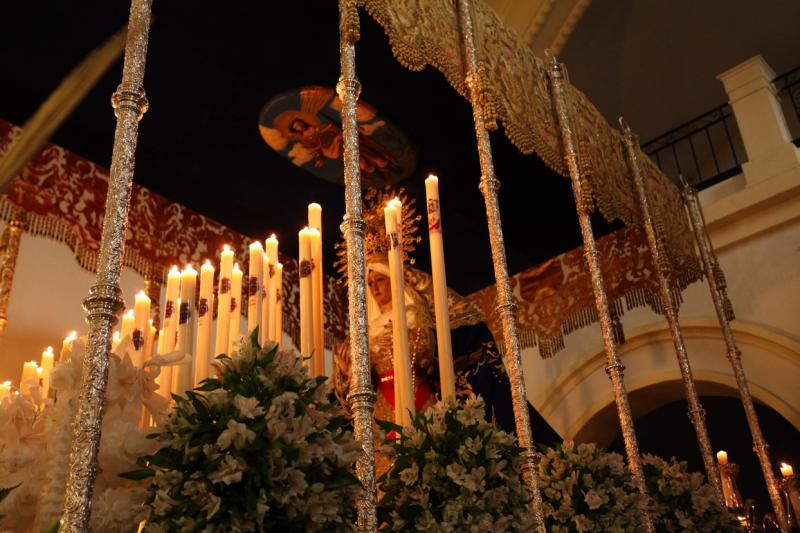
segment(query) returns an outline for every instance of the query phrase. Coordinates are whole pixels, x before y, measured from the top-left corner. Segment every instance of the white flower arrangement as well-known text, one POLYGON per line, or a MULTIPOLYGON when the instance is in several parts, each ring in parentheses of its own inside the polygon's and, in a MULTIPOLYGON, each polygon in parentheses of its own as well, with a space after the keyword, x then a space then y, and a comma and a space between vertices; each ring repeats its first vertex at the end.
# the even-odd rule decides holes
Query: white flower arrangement
POLYGON ((693 532, 698 531, 732 532, 740 529, 733 516, 716 501, 711 487, 705 483, 702 474, 686 472, 686 463, 673 458, 669 461, 646 453, 642 458, 648 497, 642 496, 635 487, 621 455, 604 451, 593 444, 574 445, 566 441, 562 446, 546 449, 540 464, 539 473, 547 530, 555 532, 586 532, 591 531, 632 532, 641 530, 641 509, 647 509, 657 531, 693 532))
POLYGON ((676 531, 685 532, 704 531, 727 532, 742 531, 734 517, 718 503, 710 485, 704 482, 703 474, 695 472, 687 472, 685 462, 672 458, 668 461, 646 453, 643 457, 643 467, 648 491, 651 501, 651 515, 660 531, 676 531))
POLYGON ((623 459, 619 454, 607 453, 593 444, 580 444, 576 446, 569 441, 560 446, 546 449, 539 464, 540 489, 542 496, 547 531, 558 532, 587 532, 591 531, 630 532, 636 531, 640 520, 639 509, 641 499, 638 491, 632 482, 623 459))
MULTIPOLYGON (((52 374, 52 386, 57 392, 55 399, 31 395, 12 394, 0 403, 0 486, 5 487, 21 484, 0 503, 0 514, 4 516, 0 527, 20 531, 48 529, 58 521, 62 511, 72 436, 72 425, 77 408, 86 339, 77 339, 70 354, 56 364, 52 374)), ((130 342, 121 344, 117 352, 109 357, 109 374, 97 475, 92 505, 91 530, 114 533, 135 532, 139 522, 147 513, 143 504, 147 494, 141 483, 120 478, 116 475, 135 467, 138 457, 151 451, 154 444, 146 439, 146 430, 138 427, 143 404, 147 404, 156 411, 164 407, 153 393, 155 385, 149 370, 134 367, 125 351, 130 342)))
POLYGON ((176 404, 162 432, 152 436, 161 446, 156 453, 140 458, 140 469, 124 474, 131 479, 153 478, 146 500, 150 510, 146 531, 350 531, 354 529, 356 500, 362 489, 352 469, 361 449, 346 428, 347 422, 341 407, 329 401, 326 378, 309 378, 297 353, 277 349, 274 343, 261 349, 254 335, 240 343, 240 350, 230 356, 218 356, 219 377, 206 380, 195 390, 186 392, 186 397, 174 396, 176 404))
POLYGON ((399 431, 399 439, 386 441, 382 451, 394 459, 394 465, 379 481, 384 494, 378 505, 379 519, 382 523, 382 530, 392 531, 423 530, 433 533, 455 531, 531 531, 533 524, 528 508, 528 495, 520 479, 520 455, 514 437, 485 422, 483 399, 470 395, 461 407, 453 401, 440 401, 413 418, 412 425, 402 429, 388 422, 378 422, 386 431, 399 431))

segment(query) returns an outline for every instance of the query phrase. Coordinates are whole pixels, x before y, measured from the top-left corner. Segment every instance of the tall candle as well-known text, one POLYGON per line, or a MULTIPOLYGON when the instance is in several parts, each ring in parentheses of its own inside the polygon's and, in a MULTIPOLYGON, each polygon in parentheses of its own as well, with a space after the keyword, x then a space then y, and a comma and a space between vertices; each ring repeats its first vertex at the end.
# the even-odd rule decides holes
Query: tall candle
MULTIPOLYGON (((174 350, 191 355, 193 348, 194 315, 197 272, 190 264, 181 273, 178 325, 177 330, 177 342, 174 350)), ((192 386, 193 370, 191 361, 189 364, 176 365, 173 370, 173 378, 172 391, 177 394, 182 394, 192 386)))
POLYGON ((268 316, 267 327, 269 341, 275 341, 275 326, 276 318, 274 310, 277 292, 276 275, 276 267, 278 260, 278 249, 279 243, 274 233, 265 242, 265 249, 268 260, 268 269, 266 277, 267 281, 268 316))
POLYGON ((135 322, 134 309, 129 309, 123 314, 121 323, 120 332, 120 340, 132 335, 135 328, 135 322))
POLYGON ((157 331, 154 325, 152 317, 149 321, 149 334, 147 338, 145 353, 145 361, 152 359, 157 339, 157 331))
POLYGON ((781 463, 780 468, 781 473, 783 477, 784 478, 788 478, 793 476, 793 470, 792 466, 786 463, 781 463))
POLYGON ((453 362, 448 302, 448 295, 444 257, 441 215, 438 182, 438 177, 431 175, 425 180, 429 236, 435 316, 436 320, 437 343, 442 399, 455 398, 455 380, 453 362))
POLYGON ((131 361, 134 367, 138 368, 142 367, 145 357, 147 338, 150 332, 149 326, 151 299, 142 291, 135 295, 134 316, 134 328, 132 340, 134 348, 134 352, 131 356, 131 361))
POLYGON ((24 363, 19 388, 20 393, 25 394, 29 393, 29 389, 34 386, 39 386, 38 367, 37 363, 34 361, 29 361, 24 363))
POLYGON ((217 321, 214 356, 227 352, 229 343, 228 340, 230 332, 231 300, 232 296, 231 289, 234 258, 234 254, 228 245, 225 245, 221 254, 220 261, 220 271, 218 287, 217 317, 217 321))
MULTIPOLYGON (((161 366, 160 369, 159 374, 155 379, 155 381, 158 386, 157 392, 164 398, 171 401, 172 381, 172 366, 161 366)), ((169 352, 166 350, 167 338, 166 329, 162 328, 159 332, 158 336, 157 351, 157 355, 164 355, 169 352)))
POLYGON ((232 275, 231 291, 230 306, 230 316, 228 342, 227 350, 229 354, 233 352, 235 343, 238 342, 241 336, 241 311, 242 285, 243 273, 240 268, 238 262, 233 266, 232 275))
POLYGON ((724 465, 728 463, 728 456, 726 451, 722 450, 721 450, 717 452, 717 456, 718 462, 720 465, 724 465))
POLYGON ((5 381, 1 383, 0 384, 0 403, 4 399, 10 396, 11 388, 11 381, 5 381))
POLYGON ((311 284, 311 242, 309 229, 306 227, 299 232, 299 263, 300 317, 300 352, 304 359, 304 365, 309 365, 310 361, 306 359, 312 354, 313 348, 313 315, 311 284))
POLYGON ((73 331, 62 341, 62 346, 59 357, 59 361, 64 361, 70 355, 74 341, 77 339, 77 331, 73 331))
POLYGON ((262 255, 262 276, 260 305, 261 305, 260 319, 259 340, 260 344, 263 346, 270 336, 268 329, 269 320, 270 302, 268 297, 269 285, 269 259, 265 251, 262 255))
POLYGON ((261 243, 257 241, 250 244, 249 249, 249 265, 248 278, 246 292, 248 296, 248 332, 251 332, 260 325, 261 297, 261 273, 263 265, 263 249, 261 243))
POLYGON ((319 235, 315 236, 312 232, 312 255, 313 269, 312 276, 313 310, 314 350, 312 359, 314 375, 320 376, 325 374, 324 362, 324 287, 323 264, 322 231, 322 209, 319 203, 311 203, 308 207, 308 223, 310 228, 318 231, 319 235))
POLYGON ((276 286, 277 286, 275 310, 276 316, 276 322, 275 335, 276 341, 279 347, 281 346, 283 334, 282 329, 283 307, 283 267, 282 263, 277 263, 276 268, 276 286))
POLYGON ((50 387, 50 379, 54 364, 54 352, 52 347, 48 346, 42 353, 39 367, 42 371, 42 397, 47 399, 50 387))
POLYGON ((177 266, 172 265, 168 275, 165 297, 165 303, 163 327, 164 329, 164 339, 162 347, 164 355, 175 350, 177 326, 179 317, 178 302, 180 294, 180 285, 181 275, 177 266))
POLYGON ((396 418, 399 418, 401 425, 405 426, 410 425, 411 417, 415 413, 414 396, 412 385, 412 372, 408 339, 403 273, 403 268, 400 244, 401 235, 399 225, 400 220, 398 211, 394 204, 389 203, 384 209, 387 238, 389 245, 389 266, 392 302, 393 354, 395 390, 400 393, 395 395, 396 418), (398 404, 401 409, 397 417, 398 404), (398 395, 401 401, 398 403, 398 395))
POLYGON ((208 379, 211 347, 211 334, 213 317, 212 313, 213 303, 213 285, 215 269, 207 259, 201 267, 200 276, 200 291, 198 303, 197 336, 194 361, 194 383, 196 387, 203 379, 208 379))

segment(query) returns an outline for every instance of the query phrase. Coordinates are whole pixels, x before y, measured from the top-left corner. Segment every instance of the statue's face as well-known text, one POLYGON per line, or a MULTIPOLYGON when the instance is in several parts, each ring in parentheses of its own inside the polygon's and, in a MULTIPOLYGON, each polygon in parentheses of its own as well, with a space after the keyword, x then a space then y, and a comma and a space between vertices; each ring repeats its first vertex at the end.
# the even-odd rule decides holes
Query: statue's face
POLYGON ((391 303, 391 291, 390 278, 384 274, 374 271, 370 271, 368 275, 367 282, 371 295, 375 300, 379 307, 383 308, 391 303))

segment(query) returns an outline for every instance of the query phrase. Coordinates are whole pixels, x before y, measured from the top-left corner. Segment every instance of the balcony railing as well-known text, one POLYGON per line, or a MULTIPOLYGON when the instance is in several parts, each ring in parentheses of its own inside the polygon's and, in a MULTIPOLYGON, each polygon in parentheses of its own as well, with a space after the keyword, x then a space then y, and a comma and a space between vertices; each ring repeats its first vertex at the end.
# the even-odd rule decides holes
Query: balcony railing
POLYGON ((773 83, 778 93, 789 131, 795 145, 800 146, 800 67, 798 67, 774 79, 773 83))
MULTIPOLYGON (((747 158, 737 123, 729 104, 723 104, 705 113, 642 145, 643 150, 651 156, 665 175, 677 183, 680 175, 686 176, 690 183, 698 189, 704 189, 741 173, 741 165, 747 158)), ((800 146, 800 66, 774 79, 774 84, 778 93, 790 133, 795 144, 800 146)))

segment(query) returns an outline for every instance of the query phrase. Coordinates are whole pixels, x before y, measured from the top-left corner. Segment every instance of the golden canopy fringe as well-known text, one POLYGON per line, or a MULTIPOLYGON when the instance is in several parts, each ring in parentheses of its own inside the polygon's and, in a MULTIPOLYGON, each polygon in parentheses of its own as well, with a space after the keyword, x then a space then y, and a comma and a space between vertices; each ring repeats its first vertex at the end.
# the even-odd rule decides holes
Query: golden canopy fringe
MULTIPOLYGON (((568 176, 561 137, 550 90, 546 66, 514 31, 507 27, 496 13, 482 1, 476 0, 472 6, 481 75, 484 115, 489 126, 499 119, 507 136, 523 154, 535 154, 557 173, 568 176)), ((462 96, 468 97, 459 33, 458 18, 454 3, 448 0, 360 0, 366 10, 384 29, 395 57, 406 68, 419 71, 429 65, 435 67, 462 96)), ((585 197, 581 199, 589 210, 595 206, 608 221, 619 219, 629 226, 639 223, 641 218, 620 131, 611 126, 582 92, 567 84, 575 133, 577 137, 585 197)), ((664 253, 669 258, 670 270, 684 279, 698 279, 700 268, 678 190, 649 159, 642 154, 644 180, 659 232, 664 241, 664 253)))
MULTIPOLYGON (((599 321, 591 289, 591 279, 583 258, 583 248, 579 247, 511 277, 511 285, 518 308, 518 324, 520 341, 523 348, 538 346, 542 358, 552 357, 565 348, 565 336, 599 321)), ((648 306, 653 312, 663 314, 652 260, 642 231, 636 226, 623 228, 597 240, 597 246, 606 286, 617 343, 624 342, 624 333, 620 319, 626 311, 648 306)), ((467 296, 467 300, 480 309, 500 347, 502 330, 495 312, 495 287, 491 286, 467 296)), ((682 301, 682 292, 688 285, 701 278, 699 271, 694 277, 674 274, 669 275, 672 304, 678 306, 682 301)))
MULTIPOLYGON (((97 165, 58 146, 47 144, 23 169, 20 175, 0 198, 0 220, 9 223, 19 208, 27 215, 27 233, 66 244, 72 251, 80 267, 90 272, 96 272, 109 173, 97 165)), ((247 248, 250 238, 134 183, 131 198, 129 221, 123 264, 144 277, 163 283, 171 264, 197 263, 228 244, 234 250, 241 265, 247 266, 247 248)), ((346 336, 346 296, 333 278, 325 276, 325 344, 328 349, 346 336)), ((284 330, 296 343, 299 338, 299 318, 297 314, 299 295, 297 261, 283 255, 280 260, 284 264, 283 293, 284 330)), ((13 140, 20 135, 21 129, 0 118, 0 158, 4 157, 13 140)), ((246 300, 239 306, 244 312, 247 308, 246 300)))

